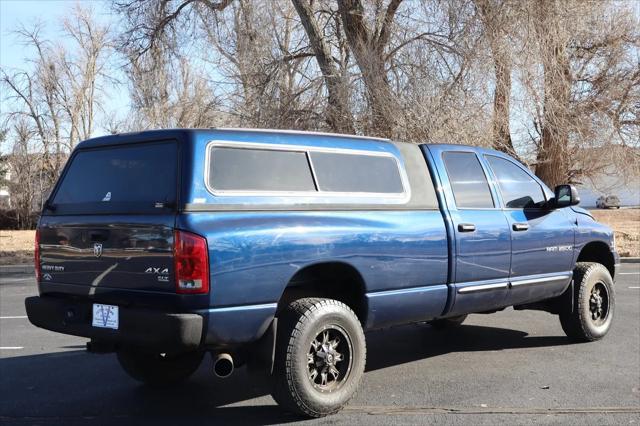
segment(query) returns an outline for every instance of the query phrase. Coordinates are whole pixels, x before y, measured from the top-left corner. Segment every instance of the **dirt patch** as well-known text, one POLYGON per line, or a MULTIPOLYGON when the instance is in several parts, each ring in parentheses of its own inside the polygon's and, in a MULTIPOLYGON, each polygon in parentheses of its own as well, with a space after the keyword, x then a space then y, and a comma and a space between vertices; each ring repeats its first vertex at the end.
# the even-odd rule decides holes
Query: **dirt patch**
MULTIPOLYGON (((591 212, 597 220, 609 226, 614 229, 616 236, 616 243, 619 254, 624 257, 640 257, 640 209, 636 208, 635 209, 603 210, 591 210, 591 212)), ((28 263, 33 261, 33 251, 35 231, 14 231, 0 230, 0 265, 28 263)))
POLYGON ((595 210, 590 211, 598 221, 608 225, 615 231, 617 251, 622 257, 640 257, 640 209, 634 208, 635 209, 595 210))

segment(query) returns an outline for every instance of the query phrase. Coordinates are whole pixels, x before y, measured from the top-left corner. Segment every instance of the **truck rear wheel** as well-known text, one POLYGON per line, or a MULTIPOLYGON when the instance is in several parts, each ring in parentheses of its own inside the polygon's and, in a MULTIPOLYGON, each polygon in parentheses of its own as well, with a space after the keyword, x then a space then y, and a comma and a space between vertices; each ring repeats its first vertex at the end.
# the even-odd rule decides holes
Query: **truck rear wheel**
POLYGON ((272 396, 282 407, 294 413, 308 417, 320 417, 335 413, 344 407, 354 394, 363 374, 366 360, 366 346, 364 334, 360 322, 352 310, 343 303, 332 299, 304 298, 291 303, 280 316, 276 346, 272 396))
POLYGON ((134 379, 152 386, 166 386, 179 383, 185 380, 193 374, 198 368, 204 355, 203 351, 195 351, 175 355, 146 352, 130 349, 124 349, 117 352, 117 356, 119 363, 127 374, 134 379))
POLYGON ((609 330, 613 319, 615 304, 615 297, 612 278, 607 268, 598 263, 586 262, 579 262, 574 271, 573 301, 560 314, 560 321, 563 329, 568 337, 573 340, 582 342, 599 340, 605 336, 609 330))

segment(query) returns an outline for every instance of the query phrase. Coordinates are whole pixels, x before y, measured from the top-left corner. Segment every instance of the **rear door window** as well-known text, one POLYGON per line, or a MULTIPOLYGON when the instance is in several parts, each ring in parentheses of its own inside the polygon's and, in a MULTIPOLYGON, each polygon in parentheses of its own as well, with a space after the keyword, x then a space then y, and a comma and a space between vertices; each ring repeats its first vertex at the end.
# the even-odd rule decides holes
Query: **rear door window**
POLYGON ((493 201, 489 185, 481 165, 476 155, 470 152, 444 152, 443 158, 456 203, 457 208, 474 208, 478 209, 495 207, 493 201))
POLYGON ((173 209, 176 201, 178 150, 175 142, 161 142, 115 146, 77 151, 72 157, 69 165, 51 201, 55 214, 116 213, 160 212, 167 209, 173 209))

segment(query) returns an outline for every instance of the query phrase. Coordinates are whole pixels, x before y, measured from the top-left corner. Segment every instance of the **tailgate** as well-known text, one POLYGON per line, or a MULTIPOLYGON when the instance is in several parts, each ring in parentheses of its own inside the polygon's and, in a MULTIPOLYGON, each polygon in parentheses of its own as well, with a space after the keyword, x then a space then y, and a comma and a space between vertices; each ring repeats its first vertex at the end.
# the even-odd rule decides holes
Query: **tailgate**
POLYGON ((174 291, 173 232, 175 221, 178 182, 179 150, 175 140, 138 143, 126 143, 75 150, 70 159, 44 211, 39 224, 41 281, 74 285, 165 292, 174 291))
MULTIPOLYGON (((153 224, 118 222, 112 217, 103 221, 93 217, 90 224, 79 225, 60 223, 48 223, 40 226, 40 248, 42 281, 86 286, 167 292, 175 292, 173 257, 173 217, 164 217, 166 224, 153 224)), ((154 216, 154 222, 162 222, 161 216, 154 216)))

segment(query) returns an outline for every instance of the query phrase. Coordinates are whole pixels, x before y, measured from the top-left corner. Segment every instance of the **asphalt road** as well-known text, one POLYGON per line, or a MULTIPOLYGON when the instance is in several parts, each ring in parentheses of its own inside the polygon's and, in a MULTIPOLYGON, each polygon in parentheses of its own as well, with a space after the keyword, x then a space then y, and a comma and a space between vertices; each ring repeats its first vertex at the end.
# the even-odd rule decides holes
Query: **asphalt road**
MULTIPOLYGON (((541 312, 508 310, 490 315, 471 315, 461 328, 447 332, 437 331, 426 325, 411 325, 367 334, 368 354, 367 369, 359 393, 341 414, 307 423, 336 424, 452 424, 492 425, 502 422, 509 424, 640 424, 640 264, 624 264, 616 286, 617 311, 612 330, 604 340, 587 344, 572 344, 564 336, 557 317, 541 312)), ((188 383, 169 390, 152 390, 138 384, 122 373, 114 355, 95 355, 84 352, 85 339, 56 334, 33 327, 25 317, 23 298, 35 294, 35 281, 28 275, 0 275, 0 424, 107 424, 111 425, 172 424, 272 424, 297 422, 296 418, 280 411, 268 394, 268 386, 265 378, 249 375, 243 367, 226 380, 216 379, 211 372, 209 358, 188 383)))

